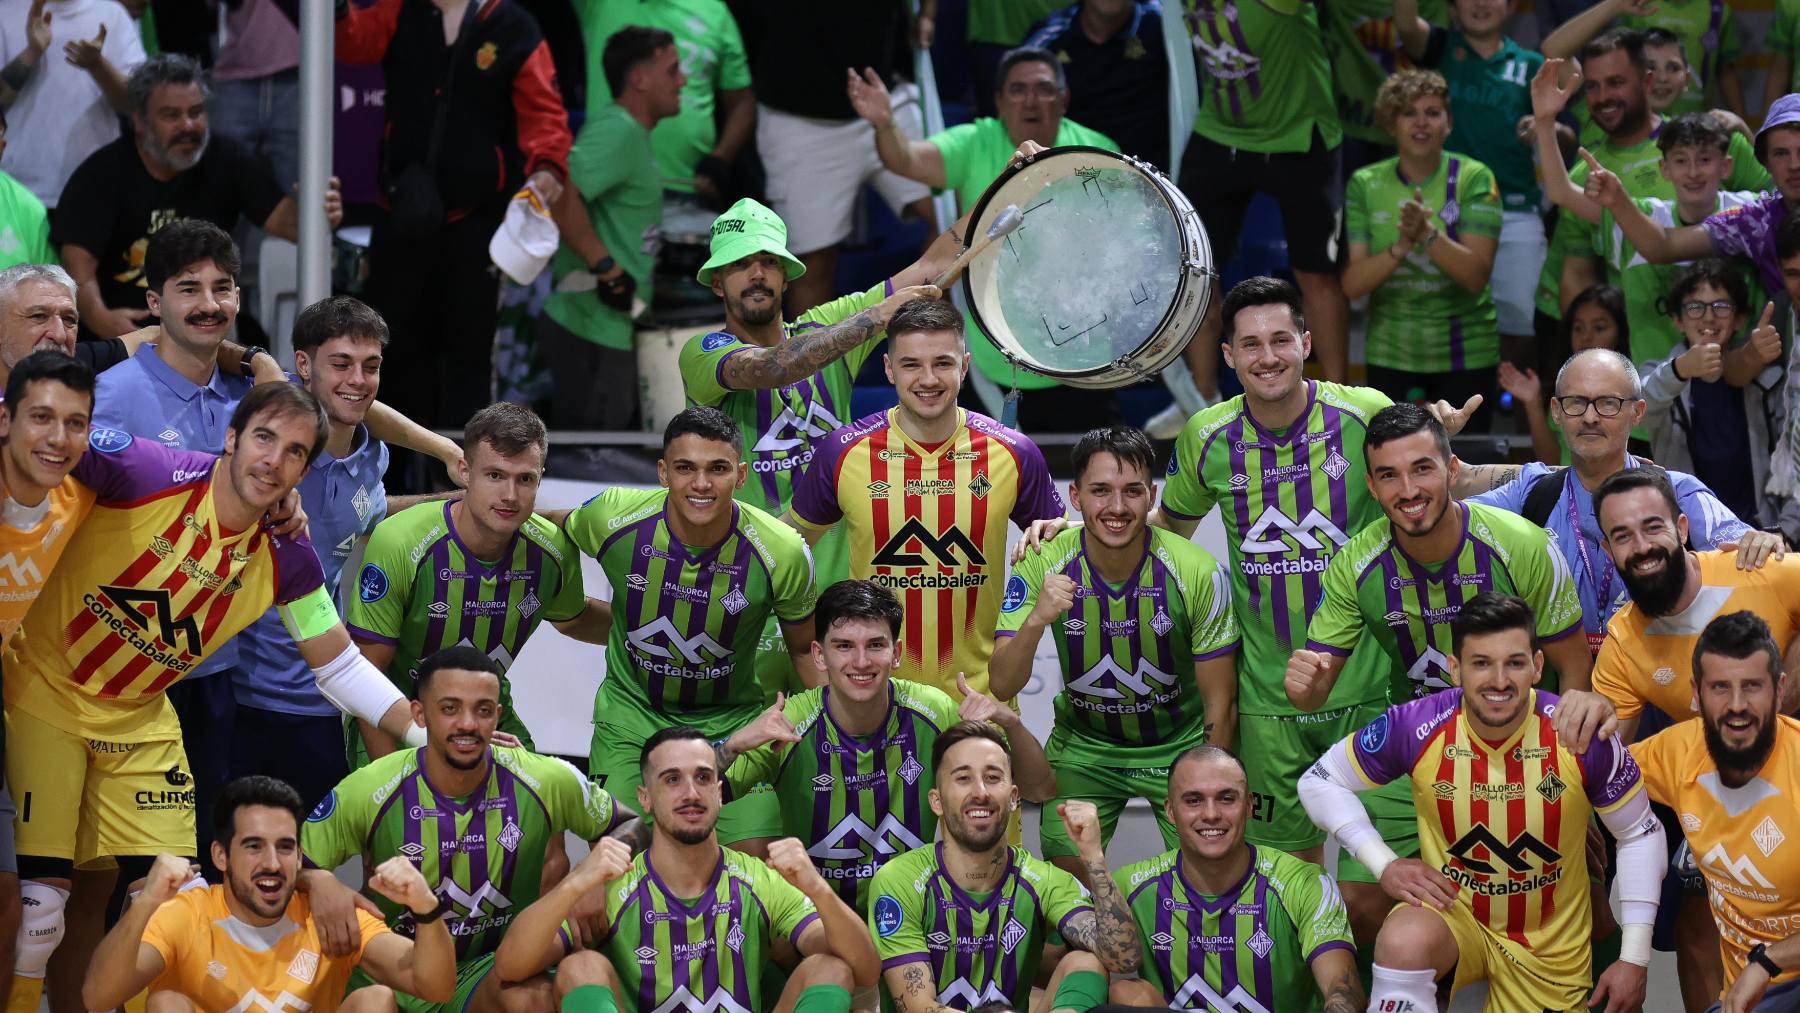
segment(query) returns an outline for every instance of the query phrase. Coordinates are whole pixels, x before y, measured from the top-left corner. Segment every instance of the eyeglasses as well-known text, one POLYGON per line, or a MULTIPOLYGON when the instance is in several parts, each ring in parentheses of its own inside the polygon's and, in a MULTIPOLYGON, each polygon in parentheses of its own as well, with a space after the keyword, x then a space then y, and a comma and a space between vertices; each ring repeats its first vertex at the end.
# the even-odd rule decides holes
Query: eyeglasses
POLYGON ((1055 99, 1061 90, 1054 82, 1040 82, 1034 85, 1029 85, 1022 83, 1009 84, 1004 89, 1004 95, 1008 98, 1014 100, 1022 100, 1030 94, 1042 99, 1055 99))
POLYGON ((1553 397, 1563 414, 1570 417, 1583 416, 1591 405, 1600 417, 1617 417, 1627 403, 1634 403, 1637 399, 1614 396, 1605 396, 1594 398, 1570 395, 1553 397))
POLYGON ((1728 300, 1717 300, 1710 303, 1695 301, 1686 302, 1682 304, 1683 314, 1690 319, 1698 319, 1706 315, 1709 308, 1712 316, 1717 317, 1729 317, 1736 313, 1736 307, 1734 303, 1728 300))

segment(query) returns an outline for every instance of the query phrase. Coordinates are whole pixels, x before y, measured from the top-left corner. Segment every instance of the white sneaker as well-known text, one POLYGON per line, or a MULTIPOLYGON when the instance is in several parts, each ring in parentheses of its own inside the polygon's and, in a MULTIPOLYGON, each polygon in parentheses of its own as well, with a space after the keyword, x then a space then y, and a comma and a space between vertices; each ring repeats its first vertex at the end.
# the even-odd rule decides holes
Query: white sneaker
POLYGON ((1144 427, 1148 436, 1157 440, 1172 440, 1180 435, 1191 415, 1183 410, 1180 404, 1172 402, 1166 408, 1149 418, 1144 427))

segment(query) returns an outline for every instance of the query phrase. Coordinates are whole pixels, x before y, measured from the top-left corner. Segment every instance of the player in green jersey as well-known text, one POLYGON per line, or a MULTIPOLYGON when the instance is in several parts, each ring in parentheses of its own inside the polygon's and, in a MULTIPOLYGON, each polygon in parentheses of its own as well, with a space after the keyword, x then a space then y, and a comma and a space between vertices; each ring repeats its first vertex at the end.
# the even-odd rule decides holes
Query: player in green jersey
POLYGON ((1321 867, 1278 850, 1250 845, 1244 835, 1251 805, 1244 766, 1229 751, 1202 744, 1182 753, 1170 770, 1163 814, 1179 828, 1179 847, 1113 873, 1134 915, 1142 948, 1143 979, 1116 981, 1111 997, 1120 1004, 1241 1011, 1306 1009, 1323 1000, 1323 1013, 1361 1013, 1367 1002, 1357 973, 1347 912, 1336 885, 1321 867))
MULTIPOLYGON (((758 715, 764 702, 755 662, 766 622, 778 621, 792 666, 816 685, 823 678, 810 663, 815 593, 811 558, 799 533, 757 507, 729 498, 748 477, 739 428, 726 413, 712 407, 689 407, 667 425, 658 470, 663 489, 608 489, 568 515, 563 528, 578 548, 598 561, 613 589, 613 625, 607 647, 607 674, 597 693, 590 769, 613 794, 628 796, 637 788, 640 746, 659 728, 690 724, 721 741, 758 715)), ((774 794, 760 791, 738 798, 722 813, 720 839, 755 854, 782 824, 774 794)))
POLYGON ((646 1013, 699 1010, 736 1012, 848 1013, 852 989, 873 987, 881 971, 875 948, 858 915, 836 895, 795 838, 781 838, 770 845, 768 862, 721 848, 715 831, 721 807, 722 776, 705 733, 680 726, 659 730, 643 746, 637 794, 654 821, 650 847, 634 859, 621 841, 602 841, 564 882, 520 915, 501 947, 498 968, 506 981, 531 977, 556 963, 556 985, 565 1013, 610 1013, 621 1008, 646 1013), (764 975, 774 963, 789 973, 777 1003, 763 1001, 764 975), (605 907, 587 919, 572 918, 584 896, 604 887, 605 907))
POLYGON ((761 782, 773 785, 780 800, 784 832, 805 842, 820 872, 859 913, 867 911, 869 882, 880 866, 898 854, 935 839, 938 820, 925 799, 933 782, 932 747, 940 733, 959 720, 992 721, 1003 729, 1016 756, 1021 794, 1028 801, 1043 803, 1055 795, 1055 778, 1041 746, 1015 711, 960 681, 961 706, 937 688, 894 677, 901 660, 897 648, 904 612, 893 592, 871 581, 846 579, 827 588, 817 602, 811 664, 826 677, 826 686, 782 699, 717 747, 717 764, 725 772, 727 793, 749 790, 761 782))
MULTIPOLYGON (((590 643, 605 643, 610 616, 608 605, 585 596, 578 553, 561 531, 533 513, 549 442, 543 422, 527 408, 501 402, 478 411, 466 426, 459 478, 466 492, 447 501, 422 503, 387 518, 372 532, 345 620, 363 655, 409 696, 420 660, 453 644, 470 644, 493 658, 502 672, 500 729, 531 749, 532 737, 515 711, 505 673, 539 624, 547 619, 563 633, 590 643)), ((360 721, 360 736, 351 736, 351 769, 395 749, 392 738, 360 721)))
MULTIPOLYGON (((502 1010, 502 980, 491 974, 495 951, 515 916, 562 876, 546 858, 561 855, 565 830, 591 843, 610 833, 639 848, 647 841, 647 828, 627 809, 564 761, 492 743, 501 714, 499 665, 477 649, 459 644, 435 653, 420 664, 413 716, 428 730, 426 747, 388 754, 350 775, 310 813, 299 838, 307 865, 313 910, 324 921, 351 913, 352 900, 330 871, 359 855, 375 865, 397 856, 415 862, 445 903, 458 963, 456 996, 447 1007, 400 998, 401 1007, 411 1013, 438 1010, 502 1010)), ((411 913, 368 890, 394 931, 410 936, 415 926, 411 913)), ((548 979, 532 982, 506 980, 507 992, 548 994, 548 979)))
POLYGON ((946 1006, 965 1010, 994 1001, 1025 1009, 1033 985, 1054 966, 1045 988, 1051 1010, 1084 1011, 1106 1000, 1108 973, 1135 974, 1139 966, 1138 942, 1129 910, 1107 870, 1097 811, 1091 803, 1072 801, 1058 807, 1096 890, 1092 897, 1076 878, 1006 842, 1008 812, 1019 804, 1006 739, 989 723, 961 722, 940 735, 933 748, 934 785, 930 805, 943 822, 943 839, 889 861, 876 875, 868 925, 882 960, 882 976, 901 1013, 934 1013, 946 1006))
MULTIPOLYGON (((1155 495, 1155 450, 1140 429, 1119 427, 1091 430, 1078 441, 1070 458, 1075 477, 1068 492, 1087 523, 1063 531, 1013 569, 1001 607, 990 685, 997 697, 1010 699, 1026 687, 1039 641, 1052 626, 1063 684, 1055 699, 1056 722, 1047 747, 1061 800, 1084 799, 1098 806, 1102 840, 1108 843, 1127 800, 1141 796, 1157 808, 1165 845, 1173 846, 1176 832, 1160 815, 1169 767, 1181 752, 1204 741, 1230 746, 1236 727, 1238 635, 1226 575, 1211 554, 1180 535, 1146 526, 1155 495)), ((1080 879, 1087 874, 1072 845, 1051 819, 1041 821, 1043 856, 1080 879)))
MULTIPOLYGON (((1306 643, 1287 661, 1283 687, 1291 703, 1304 712, 1326 705, 1352 651, 1372 643, 1388 656, 1389 698, 1400 703, 1449 687, 1450 625, 1462 602, 1485 590, 1518 595, 1532 603, 1544 652, 1556 667, 1563 689, 1588 689, 1592 659, 1582 629, 1582 608, 1568 564, 1546 530, 1502 509, 1452 500, 1461 465, 1450 452, 1447 434, 1434 417, 1414 404, 1398 404, 1380 410, 1369 421, 1364 441, 1365 485, 1386 514, 1350 538, 1327 567, 1306 628, 1306 643)), ((1356 875, 1343 883, 1358 939, 1372 940, 1391 902, 1360 864, 1356 875)), ((1404 836, 1384 825, 1383 838, 1398 854, 1416 853, 1417 832, 1404 836)), ((1547 688, 1558 688, 1547 673, 1547 688)))

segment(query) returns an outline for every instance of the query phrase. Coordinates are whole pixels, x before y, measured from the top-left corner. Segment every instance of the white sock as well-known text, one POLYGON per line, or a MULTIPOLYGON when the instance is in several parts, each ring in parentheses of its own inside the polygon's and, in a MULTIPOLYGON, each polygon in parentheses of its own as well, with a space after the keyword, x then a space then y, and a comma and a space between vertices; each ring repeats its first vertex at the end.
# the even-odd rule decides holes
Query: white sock
POLYGON ((1375 963, 1373 970, 1369 1009, 1370 1013, 1436 1013, 1438 1008, 1436 974, 1433 969, 1411 970, 1392 969, 1375 963))

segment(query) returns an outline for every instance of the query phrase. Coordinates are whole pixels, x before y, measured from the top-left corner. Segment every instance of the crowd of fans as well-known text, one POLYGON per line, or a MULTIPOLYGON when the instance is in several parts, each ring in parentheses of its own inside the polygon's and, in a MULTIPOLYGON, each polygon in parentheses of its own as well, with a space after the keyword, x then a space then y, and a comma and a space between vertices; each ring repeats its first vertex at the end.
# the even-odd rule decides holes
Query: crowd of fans
POLYGON ((1503 0, 1316 5, 1299 0, 861 3, 796 0, 347 0, 336 9, 338 60, 382 68, 384 122, 365 169, 323 195, 331 225, 367 224, 367 271, 298 313, 279 364, 245 306, 246 253, 296 236, 298 0, 221 0, 199 26, 184 6, 93 0, 0 0, 0 469, 0 660, 6 672, 0 887, 0 988, 9 1009, 666 1011, 1027 1009, 1167 1008, 1422 1011, 1482 980, 1491 1010, 1641 1007, 1653 948, 1674 953, 1684 1009, 1800 1010, 1800 755, 1790 657, 1800 640, 1800 388, 1790 389, 1800 271, 1799 7, 1776 11, 1762 101, 1746 96, 1747 49, 1723 0, 1544 5, 1537 51, 1508 36, 1517 12, 1503 0), (1167 171, 1193 202, 1223 264, 1251 231, 1255 196, 1279 209, 1288 281, 1258 273, 1222 287, 1188 354, 1176 408, 1136 429, 1110 395, 1034 378, 1015 419, 976 391, 1016 380, 992 342, 933 284, 964 246, 936 193, 962 217, 1009 164, 1070 143, 1118 151, 1167 171), (503 284, 526 289, 555 427, 659 430, 655 487, 617 480, 575 510, 538 510, 551 436, 538 411, 495 396, 503 284), (524 645, 543 625, 606 650, 585 769, 543 754, 512 698, 524 645), (853 265, 870 189, 926 237, 867 279, 853 265), (1164 853, 1117 869, 1105 852, 1131 799, 1151 804, 1164 853), (1507 424, 1529 439, 1530 463, 1464 464, 1449 441, 1507 424), (389 490, 390 449, 442 464, 455 490, 414 495, 389 490), (639 389, 647 369, 677 372, 688 407, 653 419, 639 389), (853 388, 880 353, 886 411, 855 418, 853 388), (1016 709, 1034 684, 1054 698, 1054 729, 1040 742, 1016 709), (1078 430, 1061 490, 1036 436, 1078 430), (1041 803, 1037 853, 1019 846, 1020 803, 1041 803), (652 329, 688 329, 665 362, 644 355, 652 329), (910 55, 950 51, 934 95, 910 55), (1198 87, 1192 132, 1168 129, 1189 80, 1198 87), (1216 509, 1224 559, 1191 540, 1216 509))

